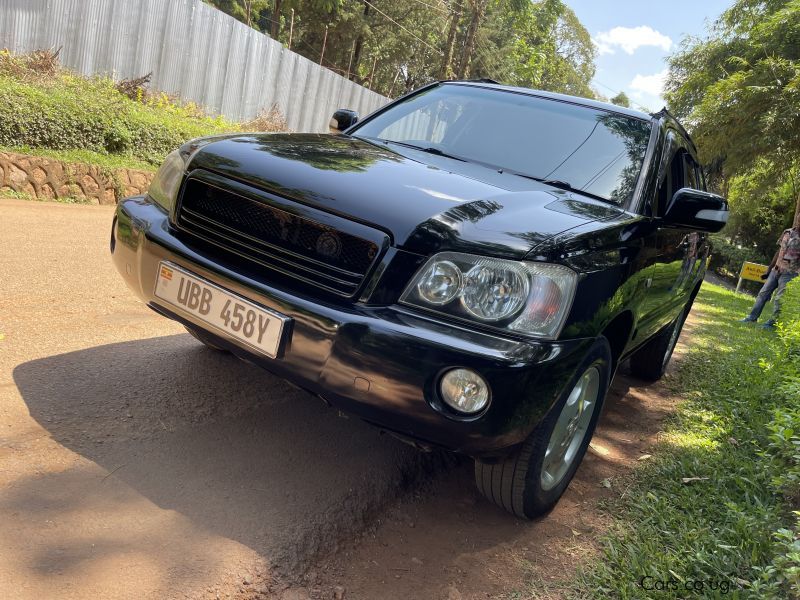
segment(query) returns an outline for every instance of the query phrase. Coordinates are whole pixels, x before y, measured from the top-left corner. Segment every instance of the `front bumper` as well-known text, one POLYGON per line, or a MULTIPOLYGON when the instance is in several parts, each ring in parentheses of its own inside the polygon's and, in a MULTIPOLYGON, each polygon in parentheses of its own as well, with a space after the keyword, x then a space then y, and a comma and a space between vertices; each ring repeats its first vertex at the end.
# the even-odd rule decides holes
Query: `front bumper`
POLYGON ((476 456, 499 455, 524 440, 552 406, 575 371, 593 340, 582 339, 559 342, 533 342, 473 331, 414 314, 396 305, 369 305, 359 302, 327 301, 263 284, 237 272, 234 265, 201 252, 176 237, 165 212, 141 196, 121 201, 115 217, 111 241, 113 262, 125 281, 148 306, 173 320, 203 328, 192 316, 177 314, 153 294, 159 262, 166 259, 246 298, 292 318, 291 334, 279 359, 264 357, 206 330, 217 344, 325 399, 329 403, 389 431, 427 445, 434 445, 476 456), (444 409, 438 397, 438 379, 450 367, 467 367, 478 371, 491 387, 492 399, 488 408, 477 417, 460 418, 444 409))

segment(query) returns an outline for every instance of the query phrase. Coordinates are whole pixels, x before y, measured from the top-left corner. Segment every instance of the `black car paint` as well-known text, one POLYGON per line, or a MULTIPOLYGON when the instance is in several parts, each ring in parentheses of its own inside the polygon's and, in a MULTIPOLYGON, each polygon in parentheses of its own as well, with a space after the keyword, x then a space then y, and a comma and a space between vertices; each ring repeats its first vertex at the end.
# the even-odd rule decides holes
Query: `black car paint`
POLYGON ((201 169, 296 202, 380 229, 390 235, 392 246, 421 254, 450 250, 508 258, 521 259, 537 244, 557 233, 595 219, 617 215, 621 210, 598 201, 572 201, 569 193, 513 175, 481 166, 401 148, 391 150, 353 137, 315 134, 279 134, 267 136, 252 135, 218 141, 205 146, 194 155, 189 169, 201 169), (519 231, 520 220, 533 219, 537 228, 519 231))
POLYGON ((559 396, 595 336, 614 330, 612 345, 619 360, 676 317, 702 280, 707 244, 703 235, 696 242, 696 266, 679 286, 668 285, 687 260, 685 246, 675 241, 693 233, 664 225, 652 203, 664 163, 661 155, 668 130, 682 133, 677 123, 665 114, 652 117, 653 131, 643 169, 630 205, 619 207, 483 166, 402 148, 389 148, 347 135, 246 135, 215 140, 195 152, 188 167, 189 177, 206 177, 246 195, 302 215, 333 219, 346 231, 363 235, 365 231, 382 232, 381 255, 355 301, 329 296, 309 286, 249 269, 175 229, 175 210, 168 216, 144 196, 120 202, 113 231, 114 262, 128 284, 156 311, 186 324, 198 324, 156 303, 152 293, 158 261, 166 259, 294 319, 292 335, 282 360, 274 360, 254 355, 221 337, 216 342, 234 353, 300 385, 337 406, 383 428, 426 445, 437 445, 477 456, 499 455, 524 440, 559 396), (520 260, 540 260, 565 264, 580 273, 575 299, 559 340, 547 342, 478 325, 468 327, 396 304, 408 281, 431 254, 446 250, 520 260), (451 413, 438 398, 437 381, 444 367, 474 367, 492 387, 492 402, 485 412, 468 418, 451 413), (355 382, 366 379, 369 391, 355 382))

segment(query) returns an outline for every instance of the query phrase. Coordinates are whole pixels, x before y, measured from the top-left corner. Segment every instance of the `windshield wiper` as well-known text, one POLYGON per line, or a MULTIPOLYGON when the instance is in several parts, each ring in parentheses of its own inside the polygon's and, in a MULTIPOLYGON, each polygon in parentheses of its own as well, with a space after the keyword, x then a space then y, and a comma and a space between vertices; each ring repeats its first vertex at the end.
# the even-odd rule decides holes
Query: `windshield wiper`
POLYGON ((378 138, 371 138, 374 140, 379 141, 385 144, 394 144, 410 148, 427 153, 452 159, 464 162, 468 162, 466 159, 453 155, 444 152, 438 148, 431 146, 422 146, 405 142, 378 138))
POLYGON ((510 170, 504 171, 524 178, 529 179, 560 189, 568 191, 573 191, 578 193, 603 202, 612 204, 616 206, 618 204, 612 200, 574 186, 568 182, 562 180, 542 178, 510 170))

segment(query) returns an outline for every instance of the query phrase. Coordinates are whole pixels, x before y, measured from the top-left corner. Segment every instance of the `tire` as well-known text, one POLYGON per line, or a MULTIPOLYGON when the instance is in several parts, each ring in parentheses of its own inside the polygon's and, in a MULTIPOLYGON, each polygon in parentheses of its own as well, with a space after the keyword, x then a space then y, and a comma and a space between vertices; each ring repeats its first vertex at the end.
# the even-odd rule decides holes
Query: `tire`
POLYGON ((206 334, 200 330, 184 325, 185 328, 190 335, 210 349, 222 353, 228 353, 228 350, 214 344, 206 334))
POLYGON ((562 395, 545 418, 515 452, 499 462, 490 464, 475 460, 475 478, 478 489, 489 500, 520 518, 532 519, 545 513, 554 507, 570 483, 584 456, 595 429, 610 382, 612 361, 610 345, 605 337, 601 336, 594 343, 562 395), (569 435, 569 443, 560 445, 561 449, 566 448, 563 461, 556 464, 558 445, 548 453, 548 446, 557 443, 556 435, 565 443, 569 435), (586 400, 591 400, 593 405, 573 418, 569 418, 576 405, 585 406, 586 400), (579 389, 586 390, 585 394, 580 394, 579 389))
POLYGON ((647 342, 631 356, 630 361, 631 372, 636 377, 651 382, 659 380, 664 374, 668 366, 691 306, 691 301, 684 308, 677 318, 661 332, 647 342))

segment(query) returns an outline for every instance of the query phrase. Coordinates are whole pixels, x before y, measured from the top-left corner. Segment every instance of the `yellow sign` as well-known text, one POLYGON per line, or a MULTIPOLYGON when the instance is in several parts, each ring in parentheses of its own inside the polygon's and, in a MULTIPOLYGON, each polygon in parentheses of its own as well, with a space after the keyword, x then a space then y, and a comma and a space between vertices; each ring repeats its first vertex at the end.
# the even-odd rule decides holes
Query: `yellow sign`
POLYGON ((744 262, 739 277, 742 279, 761 282, 762 280, 762 276, 768 272, 768 266, 750 262, 744 262))

